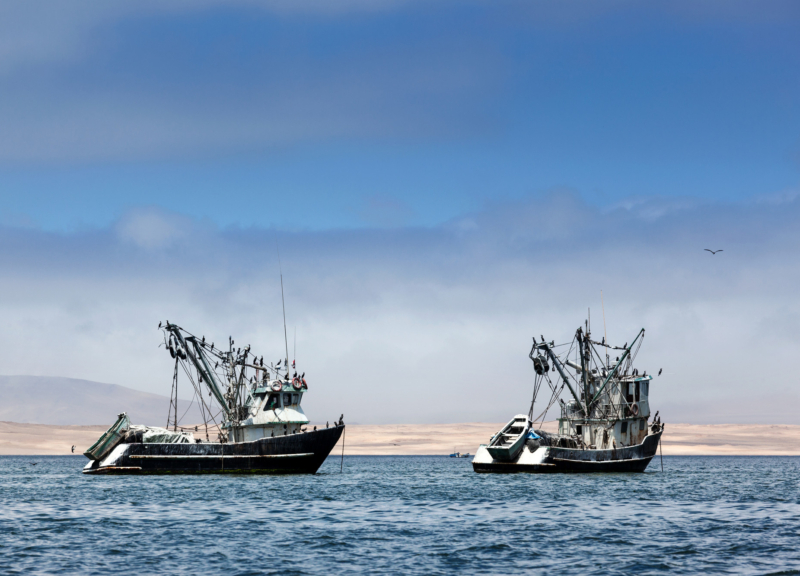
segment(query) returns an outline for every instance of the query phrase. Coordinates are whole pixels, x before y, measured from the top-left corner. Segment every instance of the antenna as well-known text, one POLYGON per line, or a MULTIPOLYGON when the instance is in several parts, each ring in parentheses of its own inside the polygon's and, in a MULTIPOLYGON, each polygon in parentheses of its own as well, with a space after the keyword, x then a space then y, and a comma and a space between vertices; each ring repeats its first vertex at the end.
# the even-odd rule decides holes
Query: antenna
MULTIPOLYGON (((604 338, 607 346, 608 344, 606 322, 604 310, 604 306, 603 293, 601 289, 601 303, 603 316, 604 328, 604 338)), ((606 347, 606 361, 607 359, 606 365, 609 365, 609 360, 608 347, 606 347)))
POLYGON ((296 325, 294 328, 294 339, 293 358, 293 366, 296 361, 296 325))
POLYGON ((283 318, 285 341, 285 348, 286 352, 285 367, 287 371, 287 379, 289 374, 288 361, 288 339, 286 326, 285 309, 285 303, 283 283, 282 274, 282 266, 279 253, 279 249, 276 237, 276 251, 278 256, 281 286, 281 290, 283 313, 283 318))

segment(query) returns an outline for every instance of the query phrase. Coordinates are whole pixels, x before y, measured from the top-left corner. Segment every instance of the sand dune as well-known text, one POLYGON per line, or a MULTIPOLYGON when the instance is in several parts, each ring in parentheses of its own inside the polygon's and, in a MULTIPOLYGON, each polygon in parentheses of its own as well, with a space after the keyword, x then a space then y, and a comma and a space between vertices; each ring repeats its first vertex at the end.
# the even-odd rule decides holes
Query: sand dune
MULTIPOLYGON (((345 430, 345 454, 397 454, 448 454, 454 451, 475 453, 476 448, 487 441, 503 424, 499 423, 465 423, 438 425, 351 425, 345 430)), ((800 425, 742 425, 724 424, 710 425, 666 424, 662 447, 664 455, 800 455, 800 425)), ((547 422, 543 429, 555 432, 555 422, 547 422)), ((336 450, 341 450, 341 442, 336 450)))
POLYGON ((95 442, 108 426, 77 426, 30 424, 7 422, 0 422, 0 455, 59 455, 70 454, 72 445, 76 446, 75 453, 81 453, 95 442))
MULTIPOLYGON (((479 445, 486 442, 501 427, 502 423, 463 423, 457 424, 407 425, 348 425, 343 438, 345 455, 444 455, 455 451, 473 454, 479 445)), ((662 445, 664 455, 800 455, 800 425, 747 425, 719 424, 713 425, 667 424, 662 445)), ((46 455, 69 454, 71 445, 76 445, 76 453, 81 453, 98 438, 107 426, 74 426, 27 424, 0 422, 0 455, 46 455)), ((342 443, 341 439, 333 454, 341 454, 342 443)), ((546 423, 545 429, 553 430, 555 423, 546 423)))

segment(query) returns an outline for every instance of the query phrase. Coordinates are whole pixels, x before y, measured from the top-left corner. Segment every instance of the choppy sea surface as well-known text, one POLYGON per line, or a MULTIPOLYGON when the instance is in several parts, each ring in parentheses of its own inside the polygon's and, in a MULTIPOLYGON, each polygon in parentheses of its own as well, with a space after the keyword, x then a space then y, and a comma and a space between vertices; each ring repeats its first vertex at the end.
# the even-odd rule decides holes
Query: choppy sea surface
POLYGON ((215 476, 97 477, 81 475, 83 456, 59 457, 0 457, 0 573, 5 574, 353 574, 357 573, 430 574, 699 574, 800 574, 800 457, 664 457, 664 473, 657 458, 644 474, 562 475, 480 475, 473 472, 469 460, 440 457, 345 457, 342 469, 339 457, 330 457, 316 476, 215 476))

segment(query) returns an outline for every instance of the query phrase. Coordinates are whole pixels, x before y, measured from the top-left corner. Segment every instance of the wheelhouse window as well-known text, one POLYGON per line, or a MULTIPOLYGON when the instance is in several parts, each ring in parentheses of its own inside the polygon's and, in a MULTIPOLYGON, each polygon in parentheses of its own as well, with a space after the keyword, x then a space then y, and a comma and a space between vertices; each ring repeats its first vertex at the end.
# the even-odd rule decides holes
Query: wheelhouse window
POLYGON ((280 394, 270 394, 268 399, 264 406, 264 411, 276 409, 280 407, 280 394))
POLYGON ((627 433, 628 427, 628 422, 626 421, 621 423, 621 433, 623 434, 627 433))
POLYGON ((292 404, 292 394, 288 393, 285 393, 283 399, 283 403, 284 407, 286 407, 292 404))

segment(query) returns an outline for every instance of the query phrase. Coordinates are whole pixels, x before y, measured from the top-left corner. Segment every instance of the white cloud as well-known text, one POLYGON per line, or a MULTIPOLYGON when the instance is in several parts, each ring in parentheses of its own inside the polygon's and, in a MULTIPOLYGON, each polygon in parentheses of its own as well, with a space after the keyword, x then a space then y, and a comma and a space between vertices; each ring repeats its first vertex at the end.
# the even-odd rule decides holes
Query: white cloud
POLYGON ((187 218, 167 213, 154 208, 132 210, 122 217, 116 225, 116 232, 119 239, 124 242, 129 242, 139 247, 149 250, 162 249, 171 246, 177 241, 187 238, 191 230, 191 221, 187 218))
MULTIPOLYGON (((297 359, 312 387, 306 405, 312 418, 325 420, 344 412, 350 422, 500 421, 527 408, 531 391, 531 369, 527 355, 531 335, 568 341, 591 307, 594 333, 602 329, 600 290, 604 291, 608 338, 621 344, 643 327, 648 331, 639 359, 642 370, 665 372, 653 385, 653 400, 667 420, 800 422, 785 399, 799 379, 790 368, 797 344, 787 323, 800 316, 795 287, 800 279, 796 255, 800 240, 795 224, 800 203, 699 206, 670 212, 649 222, 626 210, 602 214, 562 192, 554 197, 504 205, 464 217, 474 227, 280 233, 290 339, 297 328, 297 359), (702 249, 709 235, 726 251, 713 257, 702 249)), ((0 373, 58 375, 116 383, 152 392, 168 394, 171 375, 170 358, 158 347, 157 321, 169 319, 220 343, 230 335, 273 361, 283 356, 282 316, 274 233, 261 230, 211 230, 181 218, 145 210, 126 215, 113 229, 64 235, 1 228, 0 314, 5 319, 0 344, 5 351, 0 373)))

